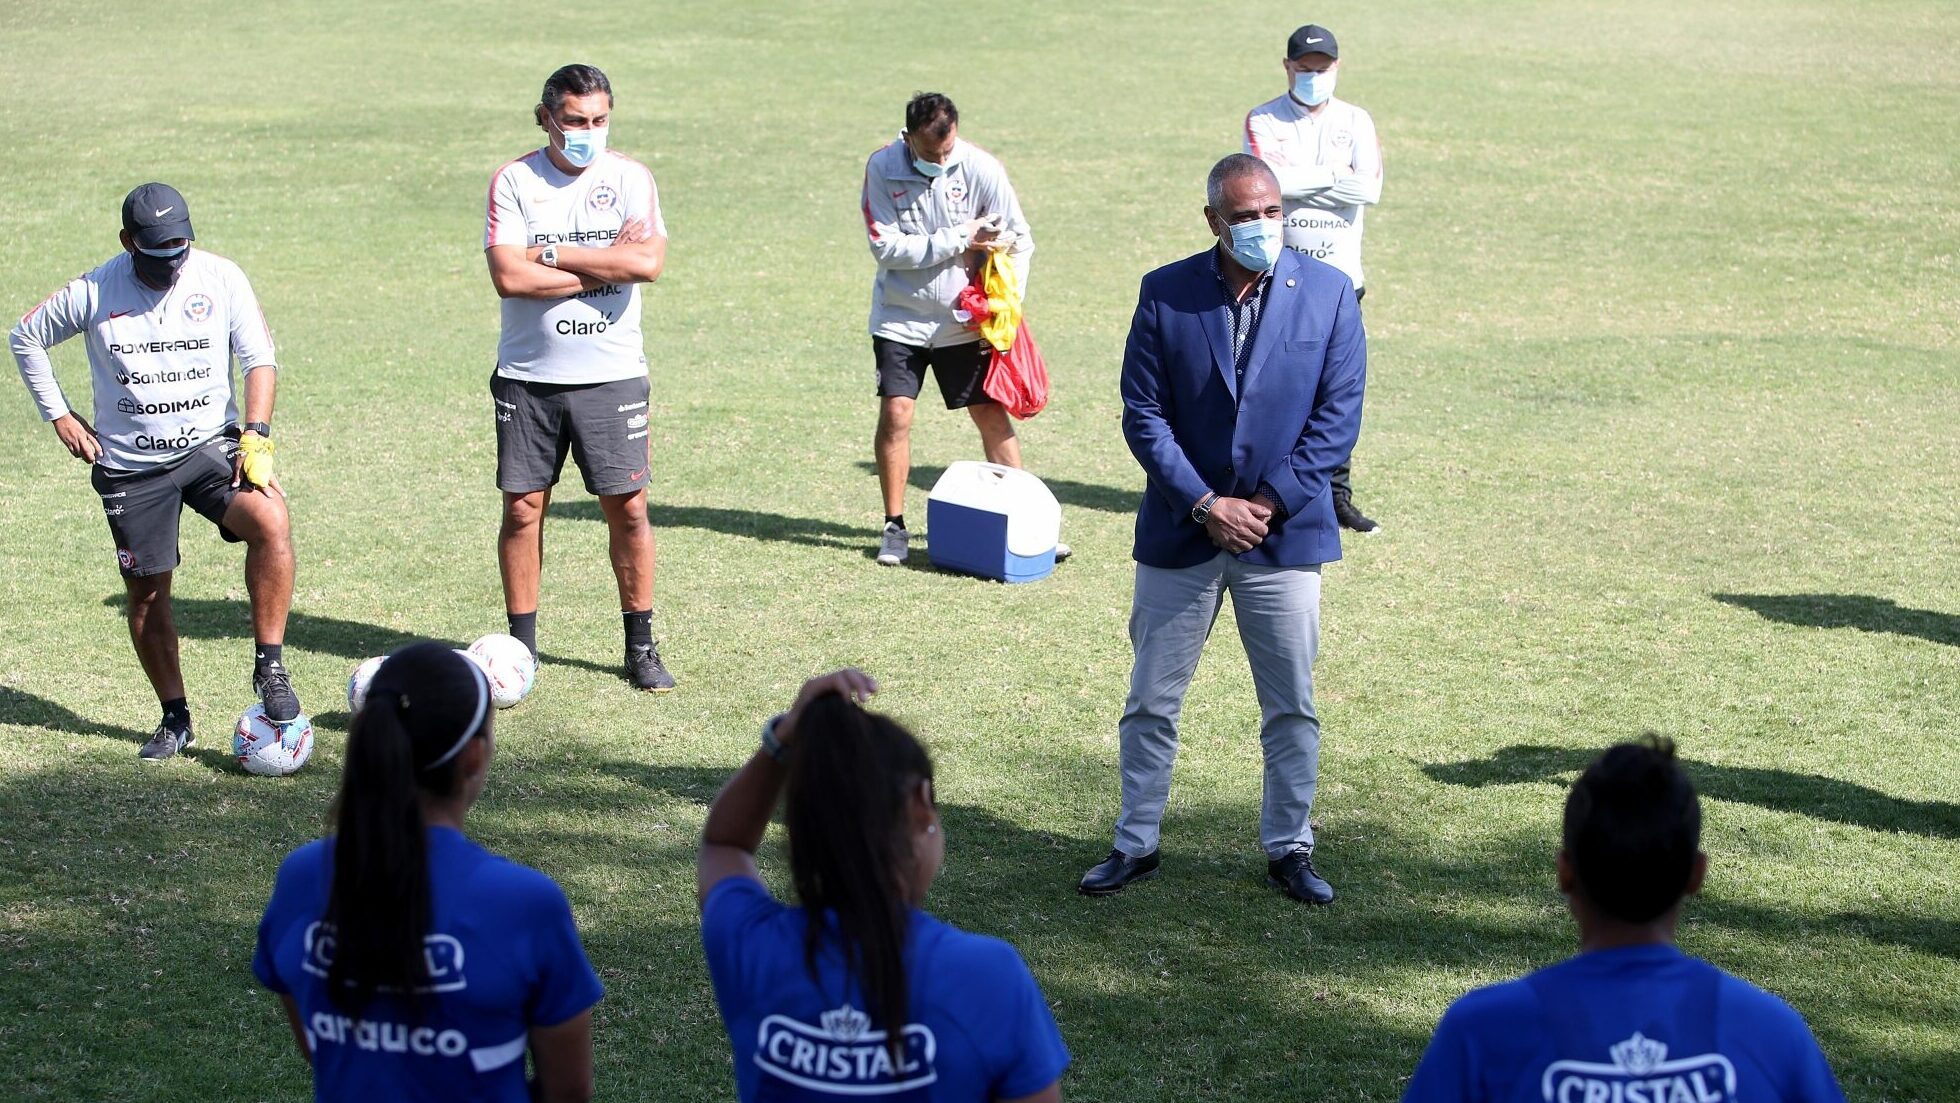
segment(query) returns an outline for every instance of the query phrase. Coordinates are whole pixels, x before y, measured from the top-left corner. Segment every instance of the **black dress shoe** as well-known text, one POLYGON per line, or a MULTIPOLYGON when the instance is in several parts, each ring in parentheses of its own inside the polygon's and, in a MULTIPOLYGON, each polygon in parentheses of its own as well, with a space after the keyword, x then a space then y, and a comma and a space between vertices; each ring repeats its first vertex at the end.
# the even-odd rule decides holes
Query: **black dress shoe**
POLYGON ((1159 854, 1155 851, 1141 857, 1133 858, 1113 849, 1108 858, 1090 869, 1080 881, 1079 892, 1092 896, 1110 895, 1118 892, 1131 882, 1155 877, 1159 868, 1159 854))
POLYGON ((1380 531, 1379 523, 1368 517, 1355 507, 1349 497, 1335 496, 1334 509, 1338 524, 1342 527, 1363 535, 1372 535, 1380 531))
POLYGON ((1280 889, 1288 896, 1297 901, 1317 905, 1331 904, 1335 896, 1333 887, 1314 870, 1310 848, 1302 846, 1282 858, 1269 861, 1267 883, 1280 889))

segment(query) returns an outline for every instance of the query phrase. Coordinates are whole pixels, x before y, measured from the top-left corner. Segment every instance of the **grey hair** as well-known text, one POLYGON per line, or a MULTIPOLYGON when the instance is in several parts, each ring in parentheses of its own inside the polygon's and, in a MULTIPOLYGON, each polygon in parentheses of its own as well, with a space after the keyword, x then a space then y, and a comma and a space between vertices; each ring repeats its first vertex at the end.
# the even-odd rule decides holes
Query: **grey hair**
POLYGON ((1262 159, 1243 153, 1235 153, 1226 156, 1218 161, 1209 172, 1206 187, 1207 205, 1216 211, 1222 207, 1224 187, 1228 181, 1258 174, 1271 181, 1276 192, 1279 186, 1276 175, 1270 166, 1262 159))

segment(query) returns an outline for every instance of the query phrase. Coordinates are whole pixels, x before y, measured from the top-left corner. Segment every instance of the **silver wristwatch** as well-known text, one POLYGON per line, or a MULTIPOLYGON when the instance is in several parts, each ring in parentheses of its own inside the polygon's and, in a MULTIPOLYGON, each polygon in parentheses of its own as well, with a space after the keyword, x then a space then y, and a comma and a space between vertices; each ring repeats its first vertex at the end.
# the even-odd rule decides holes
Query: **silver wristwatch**
POLYGON ((1209 514, 1221 496, 1216 492, 1210 492, 1191 510, 1190 517, 1196 523, 1202 525, 1206 522, 1209 514))
POLYGON ((540 255, 539 262, 548 267, 556 268, 558 264, 557 249, 556 243, 551 243, 544 247, 540 255))

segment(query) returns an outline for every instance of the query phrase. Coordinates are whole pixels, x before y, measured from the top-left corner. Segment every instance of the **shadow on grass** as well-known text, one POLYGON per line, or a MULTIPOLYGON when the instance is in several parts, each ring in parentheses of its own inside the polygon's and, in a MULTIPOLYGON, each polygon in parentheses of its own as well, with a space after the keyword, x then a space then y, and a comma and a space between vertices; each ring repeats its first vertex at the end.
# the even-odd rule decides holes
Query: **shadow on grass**
POLYGON ((1709 595, 1720 602, 1752 611, 1769 620, 1794 625, 1824 628, 1855 628, 1863 632, 1902 634, 1950 646, 1960 646, 1960 615, 1901 606, 1889 599, 1866 595, 1840 594, 1809 594, 1763 595, 1716 593, 1709 595))
MULTIPOLYGON (((857 552, 862 559, 874 560, 878 553, 876 529, 866 527, 738 509, 706 507, 648 505, 654 527, 684 527, 756 539, 857 552)), ((586 498, 553 504, 554 513, 567 519, 604 522, 597 500, 586 498)), ((935 567, 917 545, 915 535, 914 553, 899 568, 955 576, 961 573, 935 567)))
MULTIPOLYGON (((1041 474, 1042 481, 1064 507, 1069 507, 1115 513, 1135 513, 1141 497, 1141 488, 1122 488, 1049 477, 1041 474)), ((918 490, 929 491, 946 469, 937 465, 915 465, 910 469, 909 484, 918 490)), ((857 466, 868 474, 874 475, 878 472, 874 461, 860 461, 857 466)))
MULTIPOLYGON (((826 548, 865 550, 867 557, 877 554, 870 546, 874 535, 866 527, 744 509, 665 505, 649 501, 648 512, 655 529, 682 527, 758 539, 826 548)), ((603 522, 604 518, 597 499, 576 498, 551 504, 551 516, 575 520, 603 522)))
MULTIPOLYGON (((1936 800, 1919 801, 1896 798, 1866 786, 1829 777, 1768 768, 1724 766, 1689 761, 1683 763, 1700 792, 1708 797, 1882 831, 1894 831, 1948 839, 1960 838, 1960 805, 1936 800)), ((1434 780, 1453 785, 1472 787, 1551 780, 1584 769, 1597 754, 1597 750, 1513 744, 1487 758, 1456 763, 1423 765, 1421 770, 1434 780)))
MULTIPOLYGON (((374 656, 385 655, 405 645, 430 638, 454 647, 466 646, 466 641, 447 640, 371 624, 294 610, 288 616, 286 642, 301 650, 334 655, 358 662, 374 656)), ((216 640, 251 638, 250 603, 241 599, 216 599, 173 596, 172 607, 180 637, 216 640)), ((543 663, 579 668, 611 675, 620 675, 622 667, 544 652, 539 657, 543 663)), ((104 598, 102 605, 126 611, 126 595, 117 592, 104 598)))
MULTIPOLYGON (((149 732, 90 720, 57 703, 27 692, 0 686, 0 723, 42 728, 48 730, 124 741, 139 747, 149 739, 149 732)), ((230 738, 229 723, 218 723, 214 739, 207 721, 197 726, 205 731, 205 745, 194 744, 180 752, 180 757, 192 759, 211 769, 243 772, 223 747, 228 746, 230 738)))
MULTIPOLYGON (((1569 955, 1574 941, 1551 888, 1550 824, 1498 836, 1470 852, 1439 845, 1426 824, 1401 822, 1392 811, 1353 811, 1323 831, 1326 870, 1344 894, 1332 909, 1303 909, 1264 887, 1250 802, 1175 804, 1167 820, 1164 875, 1109 899, 1084 900, 1073 889, 1082 869, 1106 853, 1107 840, 1031 827, 1019 811, 961 804, 955 791, 942 805, 949 859, 927 906, 951 924, 1014 942, 1032 966, 1077 1059, 1065 1090, 1083 1100, 1393 1098, 1421 1052, 1428 1023, 1382 1006, 1381 993, 1399 986, 1414 1000, 1448 999, 1464 981, 1427 979, 1516 973, 1569 955)), ((0 853, 0 907, 21 906, 9 954, 18 984, 0 992, 0 1016, 20 1024, 20 1039, 80 1038, 25 1047, 56 1093, 84 1099, 153 1074, 155 1055, 114 1043, 141 1025, 192 1010, 277 1031, 277 1004, 241 981, 252 939, 211 937, 211 930, 246 930, 285 852, 316 835, 335 778, 320 770, 271 785, 248 780, 216 792, 192 775, 50 768, 0 776, 0 805, 63 818, 60 832, 19 831, 0 853), (137 844, 118 841, 137 822, 137 844)), ((693 841, 686 830, 622 845, 622 782, 662 802, 705 806, 734 766, 542 759, 493 767, 493 794, 471 817, 473 835, 569 885, 587 948, 610 989, 602 1014, 601 1075, 648 1076, 647 1062, 631 1054, 650 1032, 660 1039, 666 1099, 727 1098, 726 1051, 691 922, 693 841)), ((1866 939, 1950 953, 1953 925, 1900 914, 1832 918, 1714 902, 1692 906, 1701 923, 1750 933, 1720 964, 1770 982, 1789 963, 1768 948, 1806 937, 1820 947, 1802 968, 1819 970, 1841 997, 1811 1012, 1843 1075, 1898 1097, 1934 1095, 1942 1070, 1937 1056, 1898 1052, 1881 1029, 1924 1014, 1913 995, 1856 975, 1866 939)), ((227 1070, 240 1097, 292 1094, 295 1066, 261 1061, 262 1036, 241 1031, 172 1060, 168 1072, 179 1079, 227 1070)), ((71 713, 19 694, 5 699, 10 721, 91 726, 71 713)), ((763 874, 781 890, 788 877, 779 847, 764 852, 763 874)))

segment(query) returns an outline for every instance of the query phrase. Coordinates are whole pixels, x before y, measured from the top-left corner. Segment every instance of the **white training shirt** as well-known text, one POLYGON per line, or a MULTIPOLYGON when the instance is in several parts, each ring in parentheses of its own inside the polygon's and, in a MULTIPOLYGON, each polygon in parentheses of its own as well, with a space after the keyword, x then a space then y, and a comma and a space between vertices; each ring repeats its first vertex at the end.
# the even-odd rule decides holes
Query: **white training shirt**
POLYGON ((1285 245, 1340 268, 1358 289, 1364 284, 1361 256, 1364 207, 1379 203, 1383 172, 1381 150, 1372 119, 1365 110, 1337 98, 1329 98, 1317 118, 1289 92, 1258 106, 1247 114, 1243 131, 1244 151, 1269 163, 1279 178, 1285 205, 1285 245))
MULTIPOLYGON (((653 177, 646 166, 610 149, 577 176, 564 174, 541 148, 504 165, 493 175, 488 198, 485 246, 534 246, 554 243, 593 248, 609 246, 629 218, 642 218, 656 235, 666 236, 653 177)), ((560 299, 502 298, 502 325, 497 372, 504 377, 551 384, 594 384, 647 375, 641 324, 641 291, 638 283, 609 284, 560 299)))
POLYGON ((130 256, 124 252, 67 284, 28 313, 12 330, 10 344, 21 374, 45 420, 53 421, 71 410, 56 380, 47 350, 77 334, 84 335, 93 386, 95 431, 105 453, 100 463, 109 468, 139 470, 162 465, 189 453, 222 433, 238 419, 230 366, 234 355, 243 374, 274 365, 274 345, 258 302, 242 270, 232 261, 192 247, 172 287, 158 292, 136 278, 130 256))

